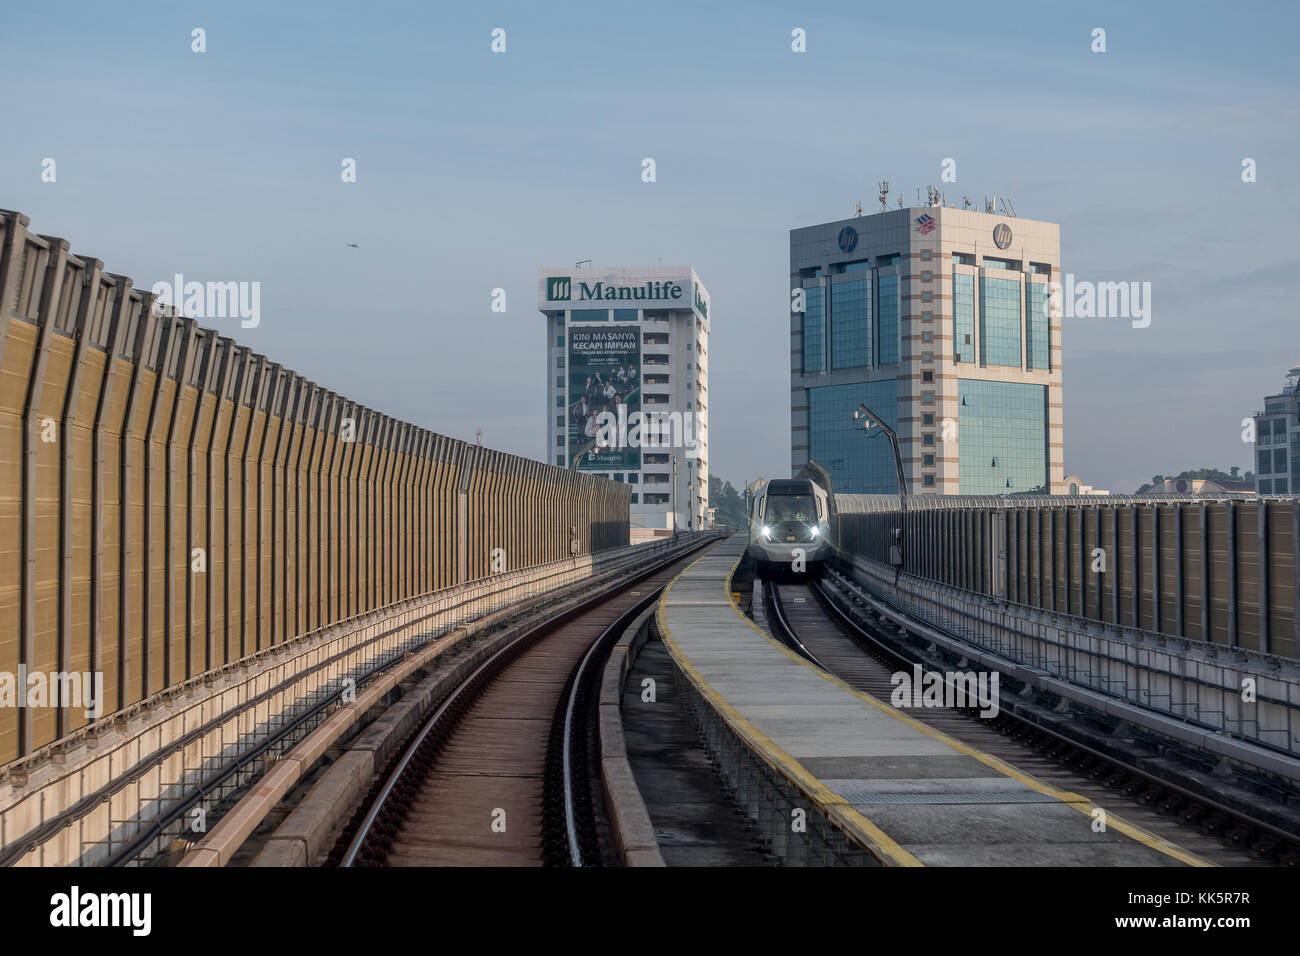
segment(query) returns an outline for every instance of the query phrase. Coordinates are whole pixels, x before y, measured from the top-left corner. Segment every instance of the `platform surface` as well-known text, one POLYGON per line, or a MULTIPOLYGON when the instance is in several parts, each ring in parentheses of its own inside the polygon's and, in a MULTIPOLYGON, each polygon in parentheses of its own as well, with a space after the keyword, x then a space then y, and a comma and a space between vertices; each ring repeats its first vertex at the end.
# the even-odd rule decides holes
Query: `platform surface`
POLYGON ((1196 856, 1109 813, 1104 831, 1096 826, 1095 806, 1084 798, 1058 789, 928 727, 891 706, 852 689, 782 647, 742 614, 726 588, 745 546, 745 537, 735 534, 702 556, 675 580, 660 602, 659 619, 668 651, 709 702, 770 762, 860 835, 886 863, 897 865, 950 865, 1139 866, 1204 865, 1196 856))

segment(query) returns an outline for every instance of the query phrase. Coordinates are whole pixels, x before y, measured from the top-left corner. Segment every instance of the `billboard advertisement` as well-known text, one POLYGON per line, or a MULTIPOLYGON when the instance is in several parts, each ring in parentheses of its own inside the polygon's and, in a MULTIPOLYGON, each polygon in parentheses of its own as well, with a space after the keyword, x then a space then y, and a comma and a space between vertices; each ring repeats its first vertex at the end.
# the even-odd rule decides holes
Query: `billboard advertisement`
POLYGON ((568 335, 568 458, 570 466, 589 471, 637 470, 641 467, 639 447, 618 438, 619 430, 601 426, 613 420, 628 421, 641 407, 640 352, 639 329, 635 327, 597 326, 571 326, 568 335))

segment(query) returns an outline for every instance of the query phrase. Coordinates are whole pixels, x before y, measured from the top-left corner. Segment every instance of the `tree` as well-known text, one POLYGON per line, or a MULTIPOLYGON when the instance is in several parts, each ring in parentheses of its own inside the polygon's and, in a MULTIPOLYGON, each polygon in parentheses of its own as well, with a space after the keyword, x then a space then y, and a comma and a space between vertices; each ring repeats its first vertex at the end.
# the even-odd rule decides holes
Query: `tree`
POLYGON ((725 525, 732 530, 744 530, 748 524, 744 500, 732 484, 711 473, 709 481, 710 490, 710 506, 715 509, 715 525, 725 525))

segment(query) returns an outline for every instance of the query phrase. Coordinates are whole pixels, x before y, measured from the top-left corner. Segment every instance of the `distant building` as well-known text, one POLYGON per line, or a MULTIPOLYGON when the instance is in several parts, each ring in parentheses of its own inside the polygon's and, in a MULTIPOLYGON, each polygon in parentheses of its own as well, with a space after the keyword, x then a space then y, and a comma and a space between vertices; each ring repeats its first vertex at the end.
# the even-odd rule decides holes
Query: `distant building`
POLYGON ((547 397, 547 462, 631 484, 630 533, 634 542, 680 529, 704 528, 709 510, 708 393, 709 294, 692 267, 559 268, 539 270, 538 309, 545 317, 547 397))
POLYGON ((1094 488, 1084 483, 1078 475, 1066 475, 1063 480, 1066 494, 1077 496, 1104 496, 1111 495, 1109 491, 1094 488))
POLYGON ((812 457, 830 471, 837 493, 896 493, 898 484, 892 453, 883 435, 855 430, 852 412, 863 402, 896 431, 911 493, 996 495, 1064 493, 1060 316, 1047 314, 1050 283, 1060 280, 1058 224, 936 205, 893 210, 790 230, 792 475, 812 457))
POLYGON ((1288 370, 1284 387, 1280 394, 1266 397, 1264 411, 1255 413, 1256 437, 1256 467, 1255 490, 1260 494, 1300 494, 1300 364, 1288 370))

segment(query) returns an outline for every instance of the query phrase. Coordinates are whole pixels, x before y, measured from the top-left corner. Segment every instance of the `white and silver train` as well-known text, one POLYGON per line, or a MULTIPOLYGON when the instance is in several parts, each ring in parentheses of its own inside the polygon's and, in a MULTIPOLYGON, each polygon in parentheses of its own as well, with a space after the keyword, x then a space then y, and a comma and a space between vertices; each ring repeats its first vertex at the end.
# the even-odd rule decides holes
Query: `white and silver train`
POLYGON ((807 478, 789 479, 772 479, 752 492, 749 508, 750 528, 748 549, 760 576, 782 571, 818 576, 834 550, 828 493, 819 483, 807 478))

